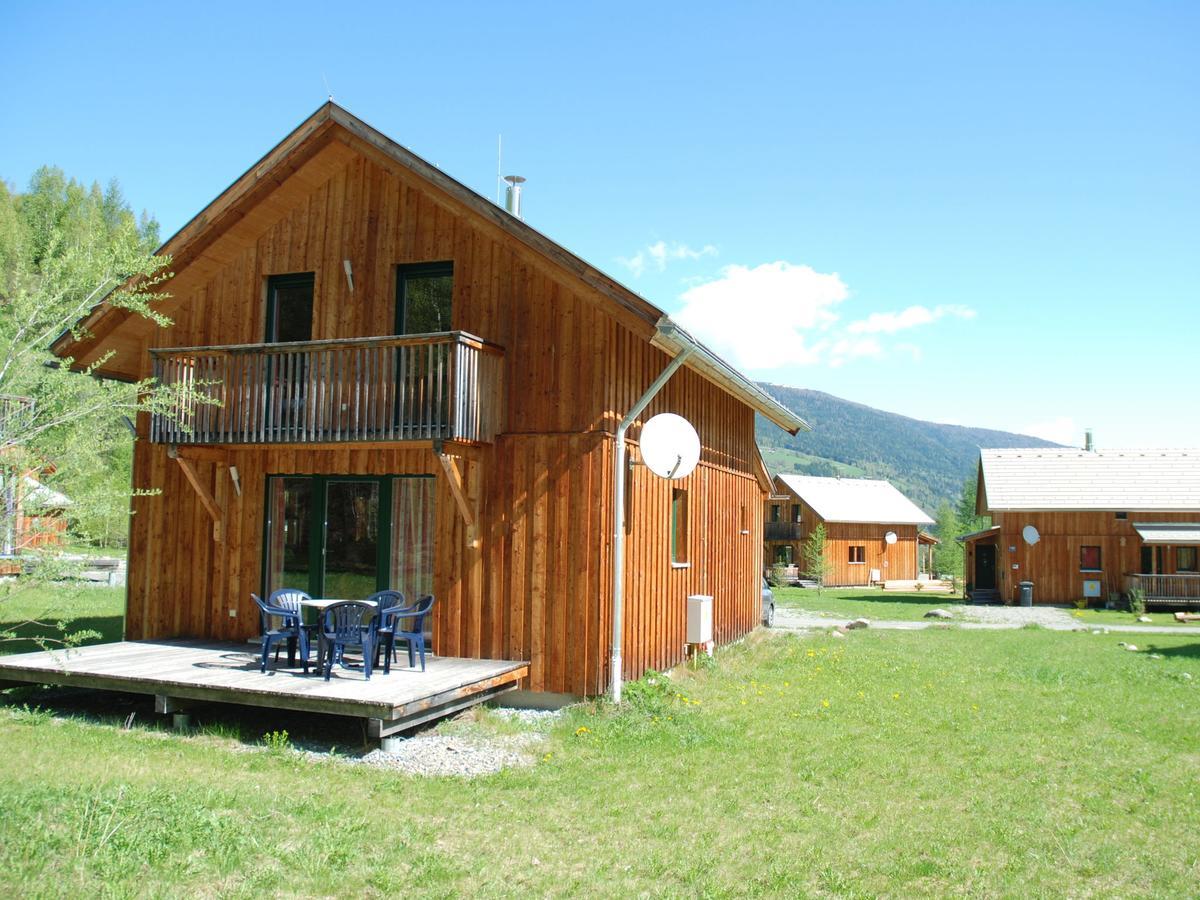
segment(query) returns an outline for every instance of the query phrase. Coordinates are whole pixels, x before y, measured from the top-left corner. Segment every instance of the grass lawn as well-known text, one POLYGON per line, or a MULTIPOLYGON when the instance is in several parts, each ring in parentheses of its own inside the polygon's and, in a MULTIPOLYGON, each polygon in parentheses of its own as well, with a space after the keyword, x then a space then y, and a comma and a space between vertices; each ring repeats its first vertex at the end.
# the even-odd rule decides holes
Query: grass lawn
POLYGON ((100 635, 84 638, 83 643, 120 640, 123 632, 125 588, 77 583, 64 583, 50 587, 27 588, 18 579, 0 582, 0 635, 15 633, 19 640, 0 640, 0 654, 22 652, 41 649, 32 637, 60 639, 66 634, 94 632, 100 635))
MULTIPOLYGON (((468 895, 829 895, 1184 896, 1200 884, 1200 640, 1154 635, 1146 643, 1164 658, 1119 650, 1116 636, 1029 630, 990 632, 948 630, 855 633, 845 639, 762 632, 719 654, 717 666, 629 687, 630 701, 619 714, 603 703, 578 706, 556 726, 539 764, 475 780, 415 779, 335 761, 313 762, 289 751, 244 752, 281 719, 265 712, 238 719, 216 710, 208 734, 180 737, 146 726, 67 715, 61 692, 21 691, 0 716, 0 876, 14 895, 468 895), (51 716, 34 706, 54 701, 60 710, 51 716)), ((310 725, 292 718, 288 730, 299 735, 310 725)))
POLYGON ((861 616, 874 620, 920 620, 929 609, 950 607, 963 604, 961 596, 926 591, 912 592, 883 591, 877 588, 841 588, 820 590, 800 588, 792 587, 772 588, 778 608, 795 609, 839 619, 853 619, 861 616))
MULTIPOLYGON (((1127 611, 1123 611, 1099 609, 1088 609, 1080 611, 1070 610, 1073 616, 1088 624, 1119 625, 1138 625, 1137 616, 1127 611)), ((1179 623, 1174 618, 1173 613, 1152 612, 1147 614, 1153 622, 1140 624, 1152 624, 1158 626, 1183 626, 1188 625, 1195 628, 1198 623, 1179 623)))

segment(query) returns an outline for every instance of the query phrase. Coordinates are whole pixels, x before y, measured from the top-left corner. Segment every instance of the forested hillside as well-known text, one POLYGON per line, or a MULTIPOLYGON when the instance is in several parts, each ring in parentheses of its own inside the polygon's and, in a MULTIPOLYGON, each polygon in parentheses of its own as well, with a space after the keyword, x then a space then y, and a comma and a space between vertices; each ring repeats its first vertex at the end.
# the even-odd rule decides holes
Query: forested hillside
POLYGON ((957 503, 965 479, 975 471, 979 448, 1028 447, 1048 447, 1057 445, 1038 438, 1001 431, 942 424, 909 418, 845 400, 817 391, 762 383, 763 388, 785 406, 804 417, 814 430, 792 437, 759 416, 757 438, 771 470, 830 476, 885 478, 933 516, 942 500, 957 503))

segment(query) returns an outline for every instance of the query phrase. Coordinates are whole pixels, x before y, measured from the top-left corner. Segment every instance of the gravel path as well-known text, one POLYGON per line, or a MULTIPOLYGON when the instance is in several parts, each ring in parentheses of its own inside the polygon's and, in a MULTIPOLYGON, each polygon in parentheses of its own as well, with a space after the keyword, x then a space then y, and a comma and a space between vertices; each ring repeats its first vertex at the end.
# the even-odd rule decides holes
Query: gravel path
MULTIPOLYGON (((1050 607, 1010 607, 966 606, 949 608, 956 617, 950 620, 868 620, 871 628, 889 630, 922 630, 930 627, 951 625, 970 630, 1014 630, 1031 623, 1053 630, 1064 631, 1089 631, 1121 633, 1200 635, 1200 628, 1187 626, 1117 625, 1087 623, 1074 619, 1066 610, 1050 607)), ((800 631, 826 630, 850 622, 848 618, 816 615, 805 611, 777 608, 775 625, 778 629, 800 631)))
POLYGON ((496 773, 504 768, 534 765, 548 741, 548 732, 562 715, 561 710, 520 709, 498 707, 489 709, 489 714, 521 727, 518 733, 498 733, 475 721, 464 719, 448 723, 439 729, 392 741, 388 750, 379 749, 357 756, 344 755, 323 747, 297 746, 296 750, 306 758, 313 760, 336 760, 345 764, 370 766, 424 777, 474 777, 496 773))

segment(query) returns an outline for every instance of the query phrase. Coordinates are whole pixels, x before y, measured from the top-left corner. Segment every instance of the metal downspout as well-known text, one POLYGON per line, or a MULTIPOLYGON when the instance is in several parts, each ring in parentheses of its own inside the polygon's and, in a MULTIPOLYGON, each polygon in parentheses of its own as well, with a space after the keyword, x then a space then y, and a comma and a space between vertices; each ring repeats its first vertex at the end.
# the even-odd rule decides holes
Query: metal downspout
POLYGON ((692 352, 694 347, 684 346, 621 421, 616 432, 616 445, 614 455, 614 526, 613 561, 613 623, 610 668, 610 684, 611 698, 614 703, 620 703, 623 682, 622 653, 625 511, 625 461, 626 455, 625 436, 628 429, 692 352))

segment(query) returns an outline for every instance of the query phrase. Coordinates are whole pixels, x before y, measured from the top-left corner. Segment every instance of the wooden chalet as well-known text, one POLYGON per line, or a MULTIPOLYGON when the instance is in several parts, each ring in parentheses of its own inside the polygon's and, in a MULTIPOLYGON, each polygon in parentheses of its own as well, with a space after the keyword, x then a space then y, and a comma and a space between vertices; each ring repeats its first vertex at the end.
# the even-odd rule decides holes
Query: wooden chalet
POLYGON ((574 695, 597 695, 609 685, 612 654, 615 436, 620 422, 675 357, 686 359, 627 432, 635 449, 642 419, 672 411, 692 421, 702 440, 701 462, 688 478, 668 482, 649 473, 633 453, 627 470, 622 667, 625 679, 684 660, 687 596, 713 595, 716 641, 727 642, 746 634, 759 622, 763 499, 771 486, 753 437, 756 411, 793 433, 804 423, 678 328, 655 306, 331 102, 316 111, 163 246, 175 274, 160 308, 174 323, 165 328, 103 303, 82 322, 88 337, 62 336, 52 349, 80 368, 115 350, 100 370, 108 377, 188 386, 195 400, 137 422, 134 487, 159 493, 133 499, 126 638, 243 641, 259 633, 259 618, 249 595, 291 585, 325 597, 362 597, 381 587, 436 595, 431 646, 440 657, 528 661, 528 689, 574 695))
POLYGON ((814 528, 823 523, 826 534, 826 554, 834 568, 825 581, 829 586, 855 586, 887 582, 917 581, 928 577, 931 554, 923 549, 938 543, 936 538, 920 530, 934 521, 887 481, 778 474, 774 477, 772 494, 766 499, 764 517, 765 557, 771 565, 795 566, 797 576, 803 571, 802 548, 814 528), (889 543, 889 532, 896 537, 889 543))
POLYGON ((1083 599, 1099 605, 1131 587, 1141 588, 1149 605, 1200 605, 1200 450, 1115 450, 1038 448, 982 450, 978 469, 977 511, 992 516, 992 527, 964 537, 967 588, 977 600, 1017 601, 1021 581, 1032 581, 1034 603, 1068 603, 1083 599))

